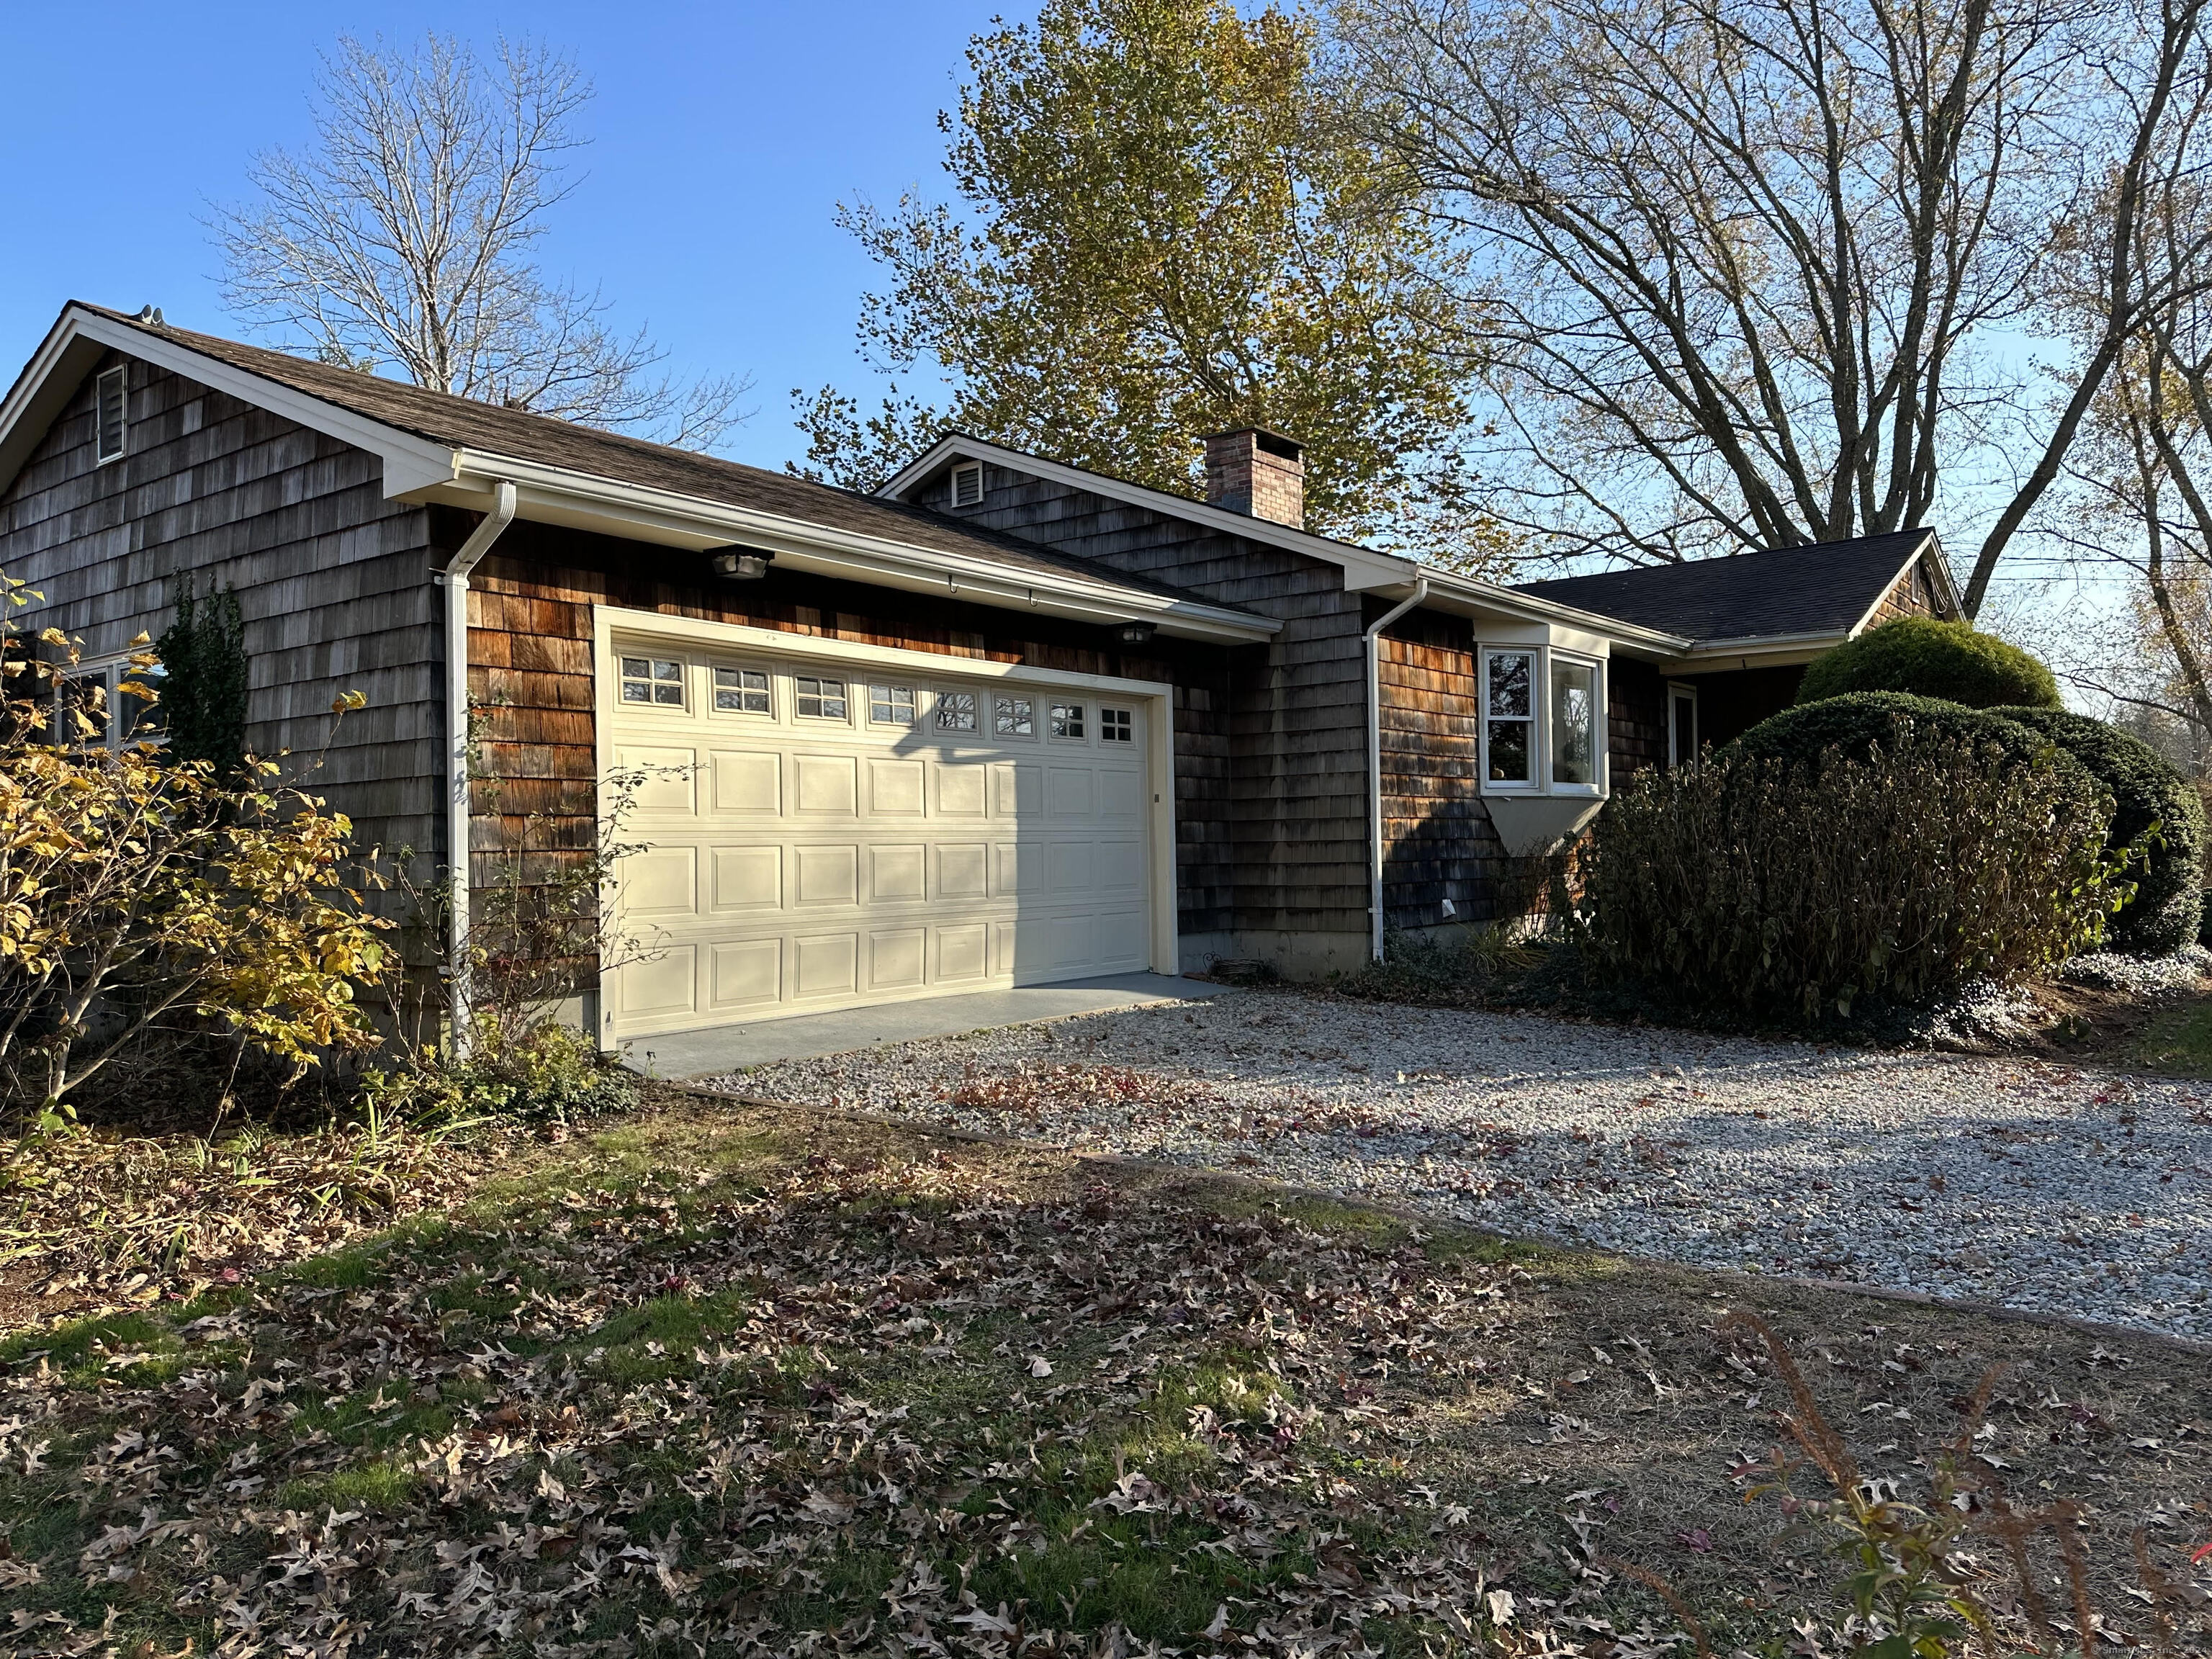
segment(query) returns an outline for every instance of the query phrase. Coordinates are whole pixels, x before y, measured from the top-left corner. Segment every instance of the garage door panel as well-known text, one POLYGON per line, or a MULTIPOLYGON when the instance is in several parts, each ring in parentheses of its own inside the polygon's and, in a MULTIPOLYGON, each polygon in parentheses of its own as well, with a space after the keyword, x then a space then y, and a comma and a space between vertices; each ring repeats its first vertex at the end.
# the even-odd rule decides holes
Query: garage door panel
POLYGON ((718 945, 712 947, 710 964, 712 1002, 718 1011, 771 1007, 782 1000, 782 939, 773 938, 718 945))
POLYGON ((712 805, 716 813, 779 815, 782 809, 781 756, 773 751, 742 750, 714 750, 709 757, 713 781, 712 805))
POLYGON ((1143 811, 1145 790, 1142 775, 1134 770, 1103 769, 1098 776, 1102 816, 1109 819, 1133 819, 1143 811))
POLYGON ((665 945, 647 960, 626 964, 618 975, 618 1007, 623 1017, 659 1022, 695 1012, 696 1005, 697 947, 692 945, 665 945))
POLYGON ((622 876, 623 912, 629 916, 657 920, 692 915, 697 908, 697 854, 692 847, 652 847, 625 860, 622 876))
MULTIPOLYGON (((922 678, 915 693, 921 726, 871 725, 863 705, 851 724, 801 717, 792 677, 814 669, 770 666, 769 707, 738 720, 714 707, 617 707, 608 748, 621 768, 646 774, 631 837, 647 845, 622 863, 617 907, 639 939, 668 942, 656 957, 614 975, 608 995, 617 1037, 999 985, 1042 981, 1145 967, 1151 950, 1150 796, 1140 709, 1127 721, 1102 720, 1110 705, 1087 702, 1083 738, 1052 737, 1041 719, 1025 733, 993 731, 998 691, 975 693, 982 730, 951 732, 935 726, 929 698, 960 686, 957 672, 922 678)), ((686 657, 694 682, 708 684, 714 653, 686 657)))
POLYGON ((937 787, 936 812, 943 817, 981 818, 988 814, 988 772, 981 763, 946 763, 931 768, 937 787))
POLYGON ((859 902, 860 848, 855 844, 836 845, 800 845, 794 849, 794 900, 798 906, 850 905, 859 902))
POLYGON ((637 786, 631 803, 639 812, 694 814, 696 808, 697 755, 695 748, 668 745, 640 746, 623 745, 616 750, 615 763, 617 774, 637 776, 637 786))
POLYGON ((782 879, 783 848, 779 845, 761 846, 717 847, 713 849, 712 908, 722 912, 775 910, 783 905, 782 879))
POLYGON ((979 842, 944 845, 938 849, 939 874, 939 897, 949 899, 980 899, 988 896, 988 847, 979 842))
POLYGON ((801 753, 793 757, 795 805, 799 816, 851 817, 858 813, 857 757, 801 753))
POLYGON ((949 986, 989 977, 988 952, 989 928, 981 922, 937 927, 935 931, 937 958, 935 981, 949 986))
POLYGON ((876 903, 916 902, 926 899, 927 847, 922 843, 876 845, 868 848, 870 866, 869 898, 876 903))
POLYGON ((993 786, 993 813, 995 817, 1028 820, 1042 816, 1043 806, 1043 768, 1034 763, 993 763, 990 769, 993 786))
POLYGON ((927 763, 919 760, 872 759, 868 762, 869 810, 876 817, 921 817, 925 812, 927 763))
POLYGON ((926 979, 927 929, 919 927, 872 931, 869 936, 869 989, 880 992, 915 989, 923 985, 926 979))
POLYGON ((799 998, 816 998, 851 994, 858 989, 859 937, 855 932, 799 937, 795 941, 794 994, 799 998))

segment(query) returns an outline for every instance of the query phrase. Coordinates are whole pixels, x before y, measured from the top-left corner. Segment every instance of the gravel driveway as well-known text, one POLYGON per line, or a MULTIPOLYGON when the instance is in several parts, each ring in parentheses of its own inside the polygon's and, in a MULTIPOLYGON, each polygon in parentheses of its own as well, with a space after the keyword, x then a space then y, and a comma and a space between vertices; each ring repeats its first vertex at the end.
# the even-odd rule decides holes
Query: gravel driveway
POLYGON ((2207 1085, 2091 1073, 2038 1062, 1873 1053, 1573 1024, 1541 1018, 1333 1001, 1282 993, 1243 993, 1196 1005, 1163 1005, 763 1066, 710 1081, 744 1094, 907 1113, 933 1122, 1258 1173, 1322 1188, 1412 1201, 1498 1231, 1543 1234, 1698 1264, 1881 1284, 2201 1337, 2212 1336, 2212 1122, 2207 1085))

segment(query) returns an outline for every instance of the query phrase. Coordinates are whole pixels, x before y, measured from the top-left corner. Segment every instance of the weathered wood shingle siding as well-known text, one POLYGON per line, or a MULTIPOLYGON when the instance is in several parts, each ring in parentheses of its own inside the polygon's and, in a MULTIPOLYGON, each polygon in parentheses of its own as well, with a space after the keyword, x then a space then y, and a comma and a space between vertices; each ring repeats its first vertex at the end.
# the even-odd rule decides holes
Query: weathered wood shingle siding
POLYGON ((1383 900, 1386 928, 1401 929, 1492 920, 1498 915, 1510 865, 1480 793, 1478 659, 1469 623, 1460 618, 1418 611, 1400 620, 1379 641, 1378 678, 1384 842, 1383 900), (1441 906, 1449 898, 1456 915, 1447 919, 1441 906))
POLYGON ((251 663, 248 744, 258 753, 326 751, 312 786, 356 820, 359 846, 436 848, 442 721, 439 595, 431 582, 426 510, 385 500, 376 458, 185 378, 133 359, 129 364, 129 429, 125 456, 100 466, 94 453, 94 370, 0 499, 0 568, 44 592, 46 602, 21 617, 82 637, 87 659, 113 656, 142 631, 157 637, 172 622, 181 574, 191 573, 202 593, 215 581, 238 593, 251 663), (333 726, 330 704, 348 689, 365 693, 368 707, 333 726))
MULTIPOLYGON (((1178 761, 1203 741, 1205 726, 1226 727, 1225 771, 1179 780, 1179 813, 1209 854, 1220 839, 1237 932, 1364 935, 1368 925, 1366 771, 1362 596, 1346 592, 1338 567, 1081 489, 991 465, 980 506, 954 508, 948 478, 931 489, 925 503, 1036 544, 1079 555, 1124 573, 1165 580, 1211 601, 1241 606, 1285 624, 1269 645, 1215 653, 1225 662, 1224 703, 1210 710, 1178 708, 1178 761)), ((1185 921, 1188 933, 1216 931, 1185 921)))
POLYGON ((1666 763, 1668 736, 1666 678, 1654 665, 1616 656, 1607 665, 1608 762, 1612 779, 1616 784, 1638 768, 1666 763))

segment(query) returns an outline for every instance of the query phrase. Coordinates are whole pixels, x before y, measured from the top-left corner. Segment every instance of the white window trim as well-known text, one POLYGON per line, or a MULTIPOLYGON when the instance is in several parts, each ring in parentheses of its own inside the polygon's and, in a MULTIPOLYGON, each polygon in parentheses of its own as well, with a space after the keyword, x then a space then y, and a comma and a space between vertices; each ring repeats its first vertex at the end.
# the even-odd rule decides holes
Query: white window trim
POLYGON ((1478 761, 1480 794, 1515 799, 1553 797, 1577 799, 1602 799, 1609 794, 1610 739, 1608 714, 1609 665, 1606 659, 1586 652, 1558 648, 1547 643, 1501 643, 1480 647, 1477 663, 1478 761), (1494 655, 1522 654, 1533 659, 1530 725, 1531 780, 1526 783, 1494 781, 1490 777, 1489 735, 1490 660, 1494 655), (1591 668, 1596 725, 1595 785, 1553 782, 1551 687, 1552 662, 1555 656, 1562 661, 1591 668))
POLYGON ((95 376, 94 392, 94 447, 96 465, 105 465, 125 458, 129 451, 129 382, 127 365, 119 364, 95 376), (104 412, 107 400, 106 392, 111 382, 119 387, 122 410, 117 447, 111 453, 104 446, 105 427, 104 412))
POLYGON ((1482 794, 1526 795, 1544 793, 1543 781, 1548 775, 1546 733, 1545 685, 1547 671, 1543 647, 1534 645, 1504 645, 1482 647, 1478 659, 1479 770, 1482 794), (1493 658, 1508 655, 1526 656, 1530 662, 1529 778, 1525 781, 1493 780, 1490 763, 1491 690, 1491 664, 1493 658))
MULTIPOLYGON (((1687 699, 1695 712, 1693 718, 1698 727, 1702 728, 1702 712, 1699 707, 1698 688, 1694 683, 1671 681, 1665 684, 1667 707, 1667 765, 1671 769, 1679 763, 1680 747, 1676 726, 1677 699, 1687 699)), ((1691 759, 1695 761, 1694 749, 1691 759)))
POLYGON ((759 722, 777 722, 782 700, 777 690, 778 675, 770 665, 757 662, 708 661, 704 664, 706 684, 704 712, 712 717, 759 722), (723 708, 719 702, 720 694, 726 690, 736 689, 742 696, 745 687, 726 688, 719 685, 715 677, 719 672, 756 673, 764 676, 769 705, 767 710, 723 708))

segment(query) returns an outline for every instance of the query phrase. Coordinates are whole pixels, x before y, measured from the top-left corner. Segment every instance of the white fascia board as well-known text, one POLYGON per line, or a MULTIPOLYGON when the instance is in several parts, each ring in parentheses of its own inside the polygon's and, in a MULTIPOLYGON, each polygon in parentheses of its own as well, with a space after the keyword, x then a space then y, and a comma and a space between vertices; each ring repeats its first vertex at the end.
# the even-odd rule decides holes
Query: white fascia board
POLYGON ((435 498, 471 505, 497 480, 517 484, 521 518, 701 550, 738 544, 773 551, 780 564, 836 577, 1099 623, 1146 621, 1171 636, 1226 642, 1262 642, 1281 629, 1279 620, 1089 580, 1074 574, 1037 571, 866 535, 494 453, 465 450, 459 459, 455 485, 433 492, 435 498))
POLYGON ((1704 641, 1672 665, 1674 672, 1688 674, 1756 666, 1784 666, 1806 662, 1846 641, 1850 635, 1837 631, 1784 635, 1748 636, 1738 639, 1704 641))
POLYGON ((382 459, 386 497, 411 495, 454 477, 457 453, 450 447, 392 427, 193 349, 154 328, 118 322, 73 304, 66 308, 0 412, 0 489, 5 488, 101 349, 110 347, 370 453, 382 459))
POLYGON ((957 434, 944 438, 874 492, 893 500, 952 459, 984 460, 1074 488, 1141 506, 1229 534, 1279 547, 1339 567, 1346 572, 1347 590, 1358 591, 1393 583, 1409 583, 1428 570, 1415 561, 1367 549, 1270 520, 1229 510, 957 434))

